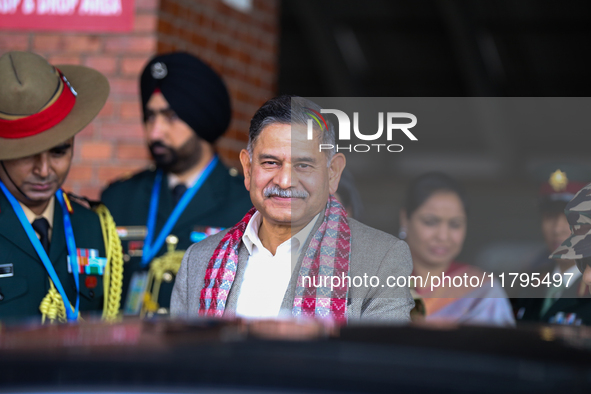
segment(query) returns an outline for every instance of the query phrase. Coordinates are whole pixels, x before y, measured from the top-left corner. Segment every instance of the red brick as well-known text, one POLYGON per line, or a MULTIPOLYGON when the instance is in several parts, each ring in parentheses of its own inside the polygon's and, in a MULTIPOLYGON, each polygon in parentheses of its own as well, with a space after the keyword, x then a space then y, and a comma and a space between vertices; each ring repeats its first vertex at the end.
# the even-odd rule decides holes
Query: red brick
POLYGON ((57 56, 51 56, 47 58, 48 62, 55 65, 63 64, 80 65, 82 62, 79 56, 70 56, 64 55, 66 56, 55 55, 57 56))
POLYGON ((176 8, 174 11, 174 15, 177 17, 182 19, 188 16, 189 12, 189 10, 181 4, 176 3, 176 8))
POLYGON ((3 32, 0 36, 0 51, 9 51, 16 50, 25 51, 29 49, 29 36, 26 34, 7 34, 3 32))
POLYGON ((160 41, 158 43, 157 49, 157 53, 160 54, 170 52, 173 50, 173 46, 168 43, 167 43, 160 41))
POLYGON ((111 94, 115 94, 132 95, 136 98, 139 94, 139 83, 137 78, 129 79, 114 78, 110 78, 109 81, 111 89, 111 94))
POLYGON ((279 5, 277 1, 278 0, 255 0, 255 5, 257 8, 257 10, 270 13, 275 14, 279 11, 279 5))
POLYGON ((82 184, 77 187, 78 188, 74 191, 77 195, 82 196, 88 198, 88 199, 98 201, 100 198, 100 194, 102 190, 107 185, 101 186, 97 186, 82 184))
POLYGON ((171 34, 173 27, 171 23, 165 20, 161 19, 159 19, 157 26, 157 30, 159 33, 166 34, 171 34))
POLYGON ((147 11, 154 11, 158 9, 159 1, 160 0, 135 0, 136 8, 136 10, 147 11))
POLYGON ((201 47, 206 47, 208 42, 208 38, 205 36, 201 34, 197 33, 193 33, 190 37, 191 37, 191 42, 195 45, 201 47))
POLYGON ((88 164, 75 164, 71 166, 67 179, 71 183, 75 182, 79 183, 83 181, 91 181, 93 174, 93 166, 88 164))
POLYGON ((112 156, 113 148, 111 142, 100 142, 94 141, 92 142, 88 142, 83 144, 81 150, 81 157, 84 159, 96 159, 94 160, 110 159, 112 156))
POLYGON ((62 50, 69 52, 92 53, 97 52, 101 49, 102 45, 102 41, 100 37, 96 36, 84 35, 79 35, 75 36, 62 36, 63 43, 62 50))
POLYGON ((138 171, 143 166, 139 165, 127 165, 119 164, 116 166, 102 166, 98 168, 98 179, 100 184, 105 186, 110 183, 118 179, 132 174, 138 171))
POLYGON ((236 54, 237 57, 240 62, 244 64, 248 65, 253 63, 253 60, 250 54, 246 52, 242 51, 237 51, 236 54))
POLYGON ((234 136, 234 139, 241 142, 246 143, 248 142, 249 137, 247 133, 239 130, 236 130, 236 132, 234 136))
POLYGON ((203 14, 201 28, 206 29, 211 29, 211 27, 213 24, 213 19, 207 15, 205 14, 203 14))
POLYGON ((136 15, 135 17, 133 30, 136 32, 151 33, 156 31, 157 19, 156 15, 150 14, 145 14, 141 15, 136 15))
POLYGON ((141 120, 142 113, 141 108, 139 101, 137 102, 123 102, 119 105, 120 111, 120 115, 121 119, 126 119, 141 120))
POLYGON ((137 77, 140 75, 144 67, 147 63, 149 59, 145 57, 139 58, 125 58, 122 60, 121 69, 123 75, 127 75, 137 77))
POLYGON ((36 51, 44 51, 42 52, 55 51, 60 50, 61 42, 61 35, 48 35, 38 34, 33 37, 33 50, 36 51))
POLYGON ((229 167, 233 167, 237 169, 241 172, 242 171, 242 167, 238 158, 239 156, 239 152, 225 148, 218 147, 217 150, 220 155, 223 159, 223 162, 229 167))
POLYGON ((128 53, 152 53, 156 46, 156 39, 153 37, 140 37, 120 36, 115 37, 109 37, 105 39, 105 49, 107 52, 128 53))
POLYGON ((276 70, 276 64, 273 62, 261 62, 261 63, 260 67, 263 68, 261 69, 268 72, 274 74, 276 70))
POLYGON ((231 29, 230 28, 228 21, 226 18, 217 18, 212 21, 212 30, 217 33, 222 35, 229 34, 231 29))
POLYGON ((138 118, 138 121, 133 123, 125 123, 121 122, 113 123, 104 123, 101 125, 100 134, 101 138, 107 140, 128 140, 143 141, 144 136, 144 132, 143 128, 138 118))
POLYGON ((56 51, 74 53, 96 53, 102 48, 102 41, 100 37, 88 35, 36 35, 33 40, 33 48, 35 51, 46 52, 54 52, 56 51))
POLYGON ((147 148, 145 144, 135 143, 137 144, 120 144, 117 148, 116 158, 120 160, 145 160, 147 164, 150 158, 150 155, 147 148))
POLYGON ((160 11, 164 13, 166 13, 172 16, 176 15, 177 6, 176 1, 172 0, 161 0, 160 11))
POLYGON ((218 42, 216 46, 216 53, 217 53, 222 56, 230 56, 231 54, 231 50, 229 46, 223 43, 219 42, 218 42))
POLYGON ((83 139, 92 138, 94 135, 95 128, 94 126, 94 122, 92 122, 88 125, 81 131, 76 135, 76 139, 83 139))
POLYGON ((62 186, 62 189, 68 193, 70 193, 70 192, 75 194, 80 195, 79 190, 79 186, 78 186, 80 182, 76 181, 71 181, 67 178, 66 180, 62 186))
POLYGON ((99 55, 94 56, 88 56, 84 61, 84 65, 88 67, 92 68, 102 73, 107 75, 115 73, 117 66, 117 57, 113 56, 99 55))
POLYGON ((97 117, 98 118, 105 119, 109 119, 113 117, 114 113, 114 106, 112 101, 111 100, 107 100, 107 101, 99 113, 97 117))
POLYGON ((203 14, 200 12, 193 12, 195 11, 191 12, 189 21, 195 26, 203 26, 203 14))

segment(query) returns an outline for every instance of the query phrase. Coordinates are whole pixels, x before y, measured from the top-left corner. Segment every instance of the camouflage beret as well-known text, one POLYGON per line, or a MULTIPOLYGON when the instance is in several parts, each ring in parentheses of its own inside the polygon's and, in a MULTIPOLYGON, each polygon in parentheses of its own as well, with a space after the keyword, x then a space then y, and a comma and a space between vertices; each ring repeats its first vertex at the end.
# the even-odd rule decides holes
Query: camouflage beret
POLYGON ((561 259, 579 259, 591 257, 591 184, 588 184, 580 190, 568 204, 565 209, 565 214, 571 228, 571 236, 564 241, 550 256, 550 258, 561 259))

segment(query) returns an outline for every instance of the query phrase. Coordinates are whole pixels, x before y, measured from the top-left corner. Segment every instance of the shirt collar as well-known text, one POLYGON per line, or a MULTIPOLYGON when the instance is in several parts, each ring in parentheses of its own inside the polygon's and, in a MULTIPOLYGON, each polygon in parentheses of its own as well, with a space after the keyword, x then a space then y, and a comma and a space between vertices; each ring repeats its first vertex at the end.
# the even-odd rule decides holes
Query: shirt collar
POLYGON ((53 221, 55 206, 55 196, 52 196, 46 208, 40 216, 36 214, 25 205, 19 201, 19 203, 25 214, 29 223, 32 223, 35 219, 43 217, 49 222, 50 229, 53 227, 53 221))
POLYGON ((172 189, 176 186, 181 183, 184 183, 187 188, 191 188, 197 181, 203 171, 201 170, 200 170, 191 175, 186 182, 181 182, 180 178, 176 175, 172 173, 168 173, 167 176, 168 182, 168 186, 171 190, 172 189))
MULTIPOLYGON (((258 234, 259 229, 262 222, 262 216, 259 211, 256 211, 249 222, 243 235, 242 239, 250 255, 252 255, 253 249, 255 244, 260 247, 263 247, 258 234)), ((292 240, 296 242, 293 246, 297 247, 296 254, 299 254, 307 238, 314 226, 320 214, 319 212, 305 227, 287 241, 287 242, 292 240)))
POLYGON ((262 221, 262 217, 259 211, 256 211, 251 218, 247 226, 243 235, 242 239, 250 255, 251 253, 252 255, 253 247, 256 241, 260 242, 258 235, 258 231, 260 227, 262 221))

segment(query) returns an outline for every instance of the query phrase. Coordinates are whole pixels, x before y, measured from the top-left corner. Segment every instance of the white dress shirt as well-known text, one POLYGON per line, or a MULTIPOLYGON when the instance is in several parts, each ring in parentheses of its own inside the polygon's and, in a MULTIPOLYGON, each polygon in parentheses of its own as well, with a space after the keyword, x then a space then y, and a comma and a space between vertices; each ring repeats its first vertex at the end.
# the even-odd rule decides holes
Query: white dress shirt
POLYGON ((172 173, 168 173, 168 186, 171 190, 176 186, 179 184, 183 183, 187 188, 190 188, 196 183, 203 171, 204 170, 200 170, 192 174, 191 174, 185 182, 182 182, 181 180, 176 174, 172 173))
POLYGON ((309 224, 295 235, 278 246, 275 255, 263 246, 258 235, 259 228, 262 222, 262 215, 257 211, 249 222, 242 239, 249 253, 246 267, 237 302, 236 315, 241 317, 261 319, 278 317, 283 299, 292 275, 292 271, 300 255, 303 246, 318 217, 319 213, 311 220, 309 224))

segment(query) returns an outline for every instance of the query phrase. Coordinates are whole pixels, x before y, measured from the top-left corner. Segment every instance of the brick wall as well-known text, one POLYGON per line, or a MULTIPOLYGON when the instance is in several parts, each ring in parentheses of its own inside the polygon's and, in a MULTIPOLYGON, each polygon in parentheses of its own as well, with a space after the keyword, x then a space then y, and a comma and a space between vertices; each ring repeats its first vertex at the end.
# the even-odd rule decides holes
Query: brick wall
POLYGON ((75 144, 75 157, 65 188, 75 193, 97 199, 101 189, 116 178, 144 167, 149 163, 149 155, 144 142, 140 113, 138 78, 144 65, 153 54, 183 49, 199 56, 223 76, 231 93, 233 108, 233 119, 229 130, 216 146, 226 164, 238 166, 237 154, 247 141, 248 122, 258 107, 275 93, 278 19, 278 0, 254 0, 252 10, 246 13, 238 11, 218 0, 135 0, 136 12, 133 31, 125 34, 89 34, 50 32, 23 33, 0 31, 0 54, 12 50, 33 51, 45 57, 53 64, 81 64, 97 69, 108 77, 111 87, 109 99, 99 116, 77 136, 75 144))
POLYGON ((275 95, 276 86, 279 8, 277 0, 254 0, 251 12, 244 13, 233 8, 219 0, 161 0, 158 28, 158 53, 181 50, 197 55, 223 76, 232 97, 233 113, 232 122, 227 132, 217 143, 217 148, 226 163, 240 168, 237 153, 246 145, 250 119, 261 104, 275 95))

